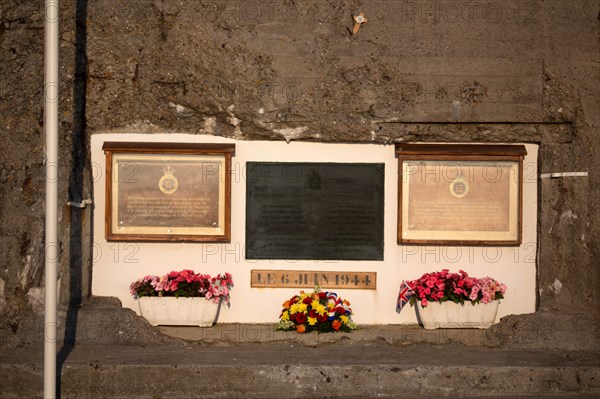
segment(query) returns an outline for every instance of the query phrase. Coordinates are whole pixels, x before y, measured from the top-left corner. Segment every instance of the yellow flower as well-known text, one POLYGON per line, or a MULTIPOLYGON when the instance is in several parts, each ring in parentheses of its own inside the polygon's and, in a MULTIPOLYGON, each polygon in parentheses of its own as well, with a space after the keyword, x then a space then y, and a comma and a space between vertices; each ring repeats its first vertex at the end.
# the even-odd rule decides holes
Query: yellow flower
POLYGON ((318 301, 313 301, 311 304, 312 309, 313 309, 320 315, 321 315, 325 314, 327 310, 326 309, 324 305, 323 305, 318 301))
POLYGON ((307 309, 307 304, 301 303, 299 304, 298 305, 298 312, 306 313, 307 309))
POLYGON ((294 314, 299 312, 299 305, 300 304, 297 303, 293 304, 290 308, 290 314, 294 314))
POLYGON ((348 324, 349 319, 348 316, 344 315, 342 315, 339 317, 341 321, 345 324, 348 324))
POLYGON ((316 318, 308 317, 308 321, 309 325, 313 326, 314 325, 317 323, 317 319, 316 318))
POLYGON ((280 318, 285 321, 289 320, 289 315, 288 311, 284 311, 281 316, 280 318))

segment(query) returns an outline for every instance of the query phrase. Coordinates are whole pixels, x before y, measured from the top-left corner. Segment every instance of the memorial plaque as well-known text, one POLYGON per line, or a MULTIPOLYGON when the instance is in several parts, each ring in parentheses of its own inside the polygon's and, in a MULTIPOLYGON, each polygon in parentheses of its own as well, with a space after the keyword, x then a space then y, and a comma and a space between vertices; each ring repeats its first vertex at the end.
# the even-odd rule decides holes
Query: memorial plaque
POLYGON ((510 146, 446 145, 445 150, 442 145, 400 145, 399 218, 399 243, 478 244, 492 244, 519 245, 521 238, 522 198, 522 168, 523 146, 510 146))
POLYGON ((376 272, 325 271, 287 270, 251 270, 251 287, 260 288, 313 288, 317 286, 321 288, 346 289, 376 289, 376 272))
POLYGON ((246 259, 303 259, 326 260, 382 260, 384 243, 383 237, 384 193, 384 164, 360 163, 284 163, 248 162, 247 167, 246 235, 246 259))
POLYGON ((232 147, 215 145, 145 143, 107 143, 103 147, 107 154, 106 209, 106 240, 137 241, 228 241, 230 233, 229 208, 230 183, 229 176, 232 147))

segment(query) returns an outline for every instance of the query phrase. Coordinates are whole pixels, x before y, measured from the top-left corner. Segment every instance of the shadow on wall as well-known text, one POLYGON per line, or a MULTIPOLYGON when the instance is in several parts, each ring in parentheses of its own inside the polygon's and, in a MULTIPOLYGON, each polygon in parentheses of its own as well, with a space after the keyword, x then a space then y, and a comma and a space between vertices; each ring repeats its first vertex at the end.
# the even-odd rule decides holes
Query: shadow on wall
MULTIPOLYGON (((67 305, 63 345, 57 355, 57 397, 60 397, 61 389, 60 377, 64 363, 75 346, 78 314, 83 297, 89 296, 91 257, 84 257, 84 246, 91 246, 92 235, 86 236, 84 227, 84 213, 87 209, 72 206, 66 210, 70 222, 69 237, 69 253, 68 272, 69 280, 68 291, 62 293, 62 302, 67 305), (90 243, 84 242, 86 237, 90 240, 90 243)), ((71 161, 71 167, 68 192, 70 202, 77 204, 82 203, 85 194, 84 183, 84 172, 89 169, 86 165, 86 149, 88 145, 86 135, 86 102, 87 80, 87 20, 88 0, 77 0, 75 17, 76 29, 75 58, 75 69, 73 85, 73 126, 71 134, 72 145, 70 153, 71 161)), ((93 223, 92 215, 90 210, 89 222, 93 223)))

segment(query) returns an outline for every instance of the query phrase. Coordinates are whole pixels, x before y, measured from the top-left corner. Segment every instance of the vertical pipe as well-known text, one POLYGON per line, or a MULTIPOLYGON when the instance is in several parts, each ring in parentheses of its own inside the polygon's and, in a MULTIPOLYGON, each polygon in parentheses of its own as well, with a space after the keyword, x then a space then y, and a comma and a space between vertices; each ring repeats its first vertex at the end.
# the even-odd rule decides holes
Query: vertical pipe
POLYGON ((45 296, 44 361, 44 399, 57 398, 56 385, 57 353, 56 348, 57 326, 57 297, 58 227, 58 105, 58 82, 59 22, 59 0, 45 0, 45 40, 44 63, 45 93, 45 112, 46 166, 45 264, 45 296))

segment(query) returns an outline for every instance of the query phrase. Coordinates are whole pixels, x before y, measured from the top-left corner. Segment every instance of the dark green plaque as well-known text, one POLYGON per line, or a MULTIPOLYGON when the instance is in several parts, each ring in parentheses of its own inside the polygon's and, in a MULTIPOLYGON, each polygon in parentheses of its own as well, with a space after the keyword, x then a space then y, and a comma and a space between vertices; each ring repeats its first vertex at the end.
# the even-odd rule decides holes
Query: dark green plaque
POLYGON ((384 234, 384 163, 284 163, 248 162, 247 167, 246 238, 246 259, 357 260, 383 260, 384 234))

